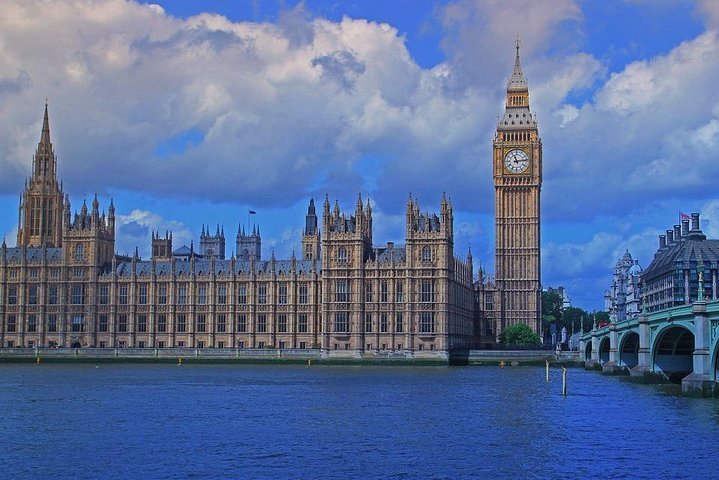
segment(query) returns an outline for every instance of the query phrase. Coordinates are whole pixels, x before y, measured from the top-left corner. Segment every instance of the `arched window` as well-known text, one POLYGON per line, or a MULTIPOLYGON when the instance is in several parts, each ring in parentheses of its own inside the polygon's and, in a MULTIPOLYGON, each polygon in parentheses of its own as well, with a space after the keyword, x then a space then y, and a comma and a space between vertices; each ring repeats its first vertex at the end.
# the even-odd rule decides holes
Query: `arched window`
POLYGON ((84 257, 84 245, 82 244, 77 244, 75 248, 75 260, 78 261, 82 261, 84 257))
POLYGON ((345 247, 339 247, 338 250, 337 256, 338 260, 343 262, 348 260, 347 251, 345 247))
POLYGON ((431 248, 428 246, 424 246, 422 249, 421 256, 421 260, 423 261, 427 261, 427 262, 432 260, 432 255, 431 248))

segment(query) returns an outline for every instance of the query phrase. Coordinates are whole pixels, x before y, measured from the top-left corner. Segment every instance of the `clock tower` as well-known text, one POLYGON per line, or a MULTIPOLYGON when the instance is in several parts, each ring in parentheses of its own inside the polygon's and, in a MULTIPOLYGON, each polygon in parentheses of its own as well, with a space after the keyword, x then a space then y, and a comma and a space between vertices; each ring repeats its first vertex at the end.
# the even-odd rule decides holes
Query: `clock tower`
POLYGON ((541 311, 540 218, 540 196, 542 177, 542 146, 535 115, 530 112, 528 85, 520 66, 519 36, 516 43, 516 55, 514 69, 507 86, 504 116, 499 120, 493 143, 493 176, 495 188, 495 258, 498 317, 497 334, 513 324, 523 323, 528 325, 539 334, 541 311))

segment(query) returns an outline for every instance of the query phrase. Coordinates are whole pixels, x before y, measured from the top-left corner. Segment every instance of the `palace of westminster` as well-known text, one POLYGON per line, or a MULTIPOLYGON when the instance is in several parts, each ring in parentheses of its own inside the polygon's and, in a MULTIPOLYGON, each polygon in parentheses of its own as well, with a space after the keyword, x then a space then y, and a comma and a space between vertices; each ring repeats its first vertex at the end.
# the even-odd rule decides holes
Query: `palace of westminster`
POLYGON ((418 202, 409 196, 406 207, 405 244, 374 245, 372 207, 359 196, 353 212, 343 212, 325 198, 318 216, 313 199, 309 203, 302 238, 302 258, 262 259, 259 228, 237 231, 236 256, 226 259, 224 229, 212 233, 203 227, 198 248, 173 246, 172 233, 153 233, 150 260, 115 254, 116 217, 113 201, 102 214, 97 198, 74 214, 59 182, 46 105, 40 140, 34 156, 32 174, 20 199, 16 247, 0 246, 0 347, 50 346, 116 348, 259 348, 340 350, 354 353, 388 351, 444 353, 452 349, 494 344, 503 328, 521 322, 538 332, 541 307, 540 252, 540 194, 542 174, 542 146, 535 116, 530 112, 528 85, 521 70, 518 42, 514 69, 507 86, 505 113, 499 121, 493 143, 493 175, 495 187, 496 278, 474 277, 471 253, 464 260, 454 254, 453 204, 443 196, 437 213, 422 213, 418 202))

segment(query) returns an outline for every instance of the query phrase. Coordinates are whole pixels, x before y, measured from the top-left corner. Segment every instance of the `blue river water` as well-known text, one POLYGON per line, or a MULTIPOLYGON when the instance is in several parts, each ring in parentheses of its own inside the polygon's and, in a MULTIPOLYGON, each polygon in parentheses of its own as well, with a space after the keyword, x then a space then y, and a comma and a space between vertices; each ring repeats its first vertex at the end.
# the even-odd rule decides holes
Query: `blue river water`
POLYGON ((652 386, 630 384, 620 379, 572 368, 568 372, 568 397, 561 397, 561 372, 553 368, 549 385, 542 367, 403 367, 98 365, 0 365, 0 478, 75 479, 187 478, 290 479, 360 478, 417 479, 629 478, 634 479, 719 478, 719 401, 679 398, 652 386))

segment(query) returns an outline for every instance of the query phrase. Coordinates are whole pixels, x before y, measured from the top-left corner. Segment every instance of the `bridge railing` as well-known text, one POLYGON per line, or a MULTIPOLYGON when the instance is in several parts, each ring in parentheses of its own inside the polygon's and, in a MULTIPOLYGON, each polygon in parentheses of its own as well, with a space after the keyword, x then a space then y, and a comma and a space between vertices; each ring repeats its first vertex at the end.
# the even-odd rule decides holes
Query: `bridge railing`
MULTIPOLYGON (((665 309, 647 313, 648 320, 651 323, 662 321, 668 318, 678 319, 692 316, 692 304, 675 306, 665 309)), ((580 338, 585 341, 591 340, 592 333, 602 336, 607 333, 610 325, 606 325, 585 333, 580 338)), ((636 316, 613 324, 622 329, 632 327, 638 323, 640 317, 636 316)), ((719 299, 707 301, 707 313, 719 313, 719 299)))

